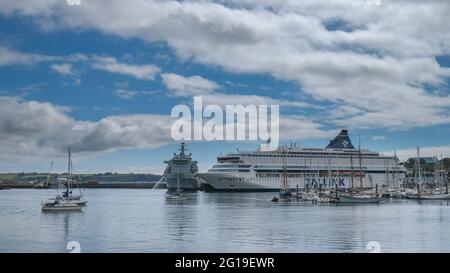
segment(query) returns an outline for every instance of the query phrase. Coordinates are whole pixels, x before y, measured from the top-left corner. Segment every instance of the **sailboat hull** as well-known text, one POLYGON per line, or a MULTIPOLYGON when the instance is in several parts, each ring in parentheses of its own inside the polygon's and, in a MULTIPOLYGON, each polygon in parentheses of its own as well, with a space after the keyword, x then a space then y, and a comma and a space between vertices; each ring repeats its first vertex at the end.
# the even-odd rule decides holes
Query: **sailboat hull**
POLYGON ((83 207, 84 206, 78 206, 76 207, 53 207, 55 208, 44 207, 43 206, 42 211, 81 211, 83 207))
POLYGON ((341 195, 343 196, 339 196, 339 202, 342 203, 353 203, 357 204, 372 203, 379 203, 383 200, 382 199, 377 197, 363 196, 359 196, 341 195))
POLYGON ((47 201, 42 204, 41 210, 44 211, 80 211, 85 206, 79 204, 68 202, 57 202, 47 201))
POLYGON ((450 194, 438 194, 434 195, 424 195, 419 197, 417 196, 413 198, 409 198, 411 199, 426 200, 450 200, 450 194))

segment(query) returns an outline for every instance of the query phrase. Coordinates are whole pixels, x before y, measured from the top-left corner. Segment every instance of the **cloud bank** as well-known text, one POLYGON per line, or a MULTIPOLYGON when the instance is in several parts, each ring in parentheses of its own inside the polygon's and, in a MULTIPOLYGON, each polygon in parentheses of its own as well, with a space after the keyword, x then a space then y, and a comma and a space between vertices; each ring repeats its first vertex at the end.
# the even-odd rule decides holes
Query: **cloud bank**
MULTIPOLYGON (((338 117, 332 117, 330 121, 339 126, 349 126, 363 128, 392 128, 405 129, 424 126, 450 123, 450 98, 446 82, 450 76, 450 69, 439 65, 435 57, 450 54, 450 34, 448 27, 449 2, 441 0, 423 1, 392 0, 383 2, 380 6, 368 5, 367 1, 310 0, 298 1, 253 0, 235 1, 146 1, 142 0, 126 1, 86 1, 80 6, 72 7, 59 0, 34 1, 18 0, 14 1, 0 1, 0 12, 7 16, 33 16, 43 29, 50 31, 54 29, 92 29, 126 38, 136 38, 150 42, 163 41, 173 48, 180 58, 193 60, 202 64, 218 66, 235 73, 267 73, 281 79, 298 82, 301 87, 300 92, 310 96, 316 100, 329 102, 334 108, 327 116, 338 113, 338 117), (351 113, 340 107, 353 108, 351 113)), ((145 79, 153 79, 156 68, 147 66, 144 73, 134 67, 120 65, 113 59, 100 59, 96 67, 110 71, 129 74, 145 79)))

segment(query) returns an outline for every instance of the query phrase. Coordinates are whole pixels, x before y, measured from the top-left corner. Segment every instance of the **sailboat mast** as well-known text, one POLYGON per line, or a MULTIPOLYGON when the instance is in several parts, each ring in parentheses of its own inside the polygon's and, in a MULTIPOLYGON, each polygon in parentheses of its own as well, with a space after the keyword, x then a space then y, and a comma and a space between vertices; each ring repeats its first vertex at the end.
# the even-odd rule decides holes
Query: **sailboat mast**
MULTIPOLYGON (((394 150, 395 160, 395 178, 394 176, 394 172, 393 174, 393 185, 395 188, 395 184, 394 180, 395 181, 399 182, 398 175, 398 160, 396 150, 394 150)), ((397 184, 399 184, 398 182, 397 184)))
POLYGON ((353 192, 354 190, 354 170, 353 161, 353 157, 352 154, 350 158, 351 162, 351 188, 353 192))
POLYGON ((286 164, 285 151, 283 146, 283 165, 282 182, 282 186, 284 190, 287 190, 287 183, 288 185, 287 178, 287 171, 286 164))
POLYGON ((69 146, 68 151, 68 173, 70 176, 71 170, 71 151, 69 146))
POLYGON ((70 188, 71 184, 71 151, 69 146, 68 151, 68 177, 67 184, 66 188, 67 188, 66 194, 68 199, 69 199, 70 188))
POLYGON ((359 135, 359 171, 360 187, 362 191, 363 189, 363 185, 362 168, 362 161, 361 144, 361 140, 359 135))
MULTIPOLYGON (((435 184, 436 182, 439 187, 440 185, 440 183, 438 181, 438 164, 436 163, 434 167, 434 178, 435 184)), ((435 157, 436 162, 438 162, 438 159, 436 154, 435 157)))
POLYGON ((420 150, 418 146, 417 148, 417 159, 418 165, 417 163, 418 168, 418 172, 419 184, 422 184, 421 171, 420 155, 420 150))
POLYGON ((53 161, 52 160, 50 166, 49 171, 47 176, 46 185, 44 186, 48 186, 50 184, 49 180, 50 182, 50 177, 53 165, 53 161))
POLYGON ((446 178, 445 172, 446 173, 444 170, 443 159, 442 153, 440 156, 440 171, 439 175, 440 179, 445 184, 447 183, 446 178))
POLYGON ((385 168, 386 173, 386 177, 387 187, 390 188, 390 183, 389 179, 390 181, 389 174, 389 159, 387 158, 386 157, 385 162, 386 170, 385 168))

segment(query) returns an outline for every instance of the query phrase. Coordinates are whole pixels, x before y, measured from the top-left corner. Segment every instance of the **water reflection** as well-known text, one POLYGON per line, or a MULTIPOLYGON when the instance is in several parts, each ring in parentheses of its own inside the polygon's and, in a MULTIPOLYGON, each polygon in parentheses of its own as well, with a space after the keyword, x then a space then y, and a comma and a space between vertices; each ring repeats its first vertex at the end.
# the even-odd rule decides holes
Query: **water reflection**
POLYGON ((57 212, 41 213, 40 202, 52 192, 29 190, 0 191, 0 252, 67 252, 66 245, 68 241, 80 241, 83 252, 366 252, 366 246, 371 241, 379 242, 383 252, 450 252, 450 213, 448 201, 389 200, 379 205, 356 205, 314 204, 305 202, 269 202, 274 193, 184 193, 186 200, 165 200, 165 190, 125 190, 101 189, 85 191, 90 204, 81 212, 57 212))
POLYGON ((181 241, 185 240, 187 235, 194 235, 196 231, 196 226, 197 212, 196 208, 198 203, 198 193, 183 193, 184 199, 178 200, 174 200, 166 199, 164 208, 165 218, 166 222, 165 225, 168 235, 172 238, 177 241, 181 241))

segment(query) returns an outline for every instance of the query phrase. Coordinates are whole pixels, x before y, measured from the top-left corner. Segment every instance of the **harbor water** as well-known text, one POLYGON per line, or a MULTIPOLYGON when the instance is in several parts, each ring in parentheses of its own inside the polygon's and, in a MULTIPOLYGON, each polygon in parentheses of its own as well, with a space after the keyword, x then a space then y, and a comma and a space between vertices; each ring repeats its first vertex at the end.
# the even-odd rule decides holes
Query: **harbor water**
POLYGON ((40 210, 41 201, 55 196, 52 190, 12 189, 0 191, 0 252, 70 252, 67 247, 74 241, 79 244, 81 252, 367 252, 373 247, 382 252, 450 252, 450 202, 446 201, 385 200, 382 204, 353 205, 315 204, 295 201, 274 203, 269 201, 275 193, 187 193, 186 200, 170 201, 165 199, 165 190, 139 189, 87 189, 82 192, 89 202, 82 212, 61 212, 45 213, 40 210))

